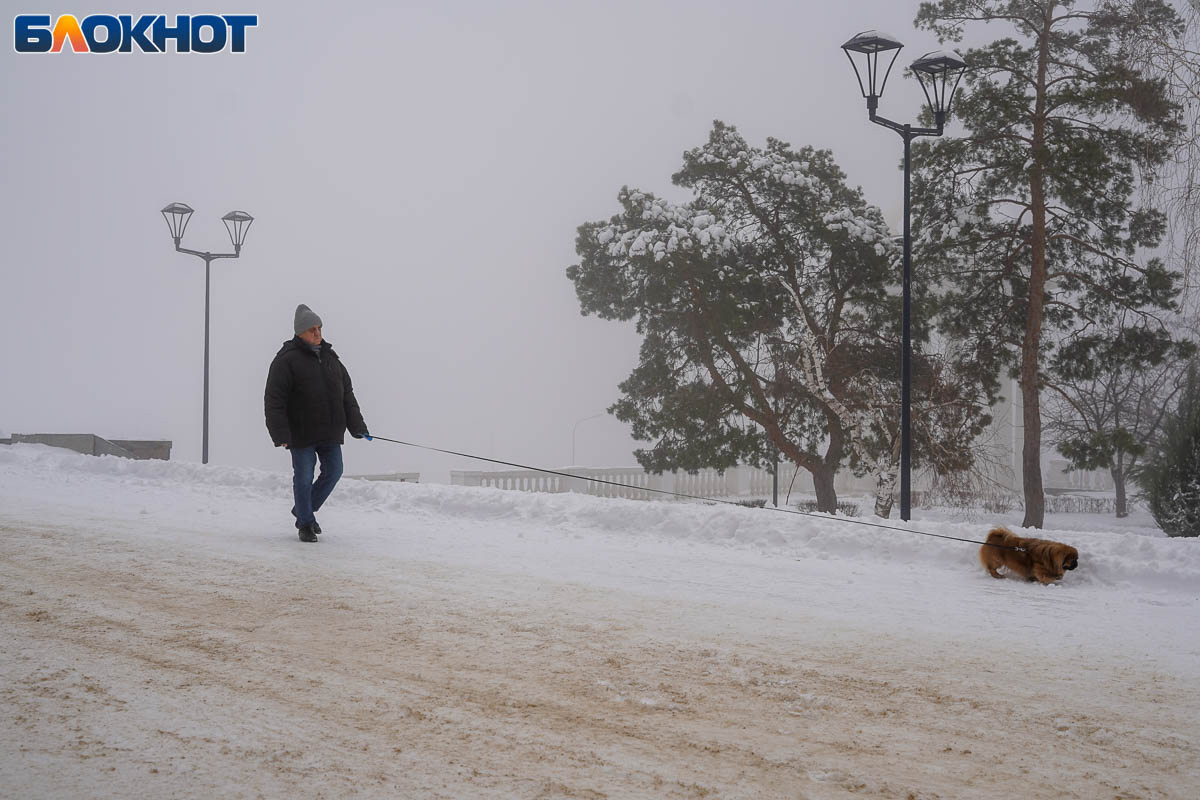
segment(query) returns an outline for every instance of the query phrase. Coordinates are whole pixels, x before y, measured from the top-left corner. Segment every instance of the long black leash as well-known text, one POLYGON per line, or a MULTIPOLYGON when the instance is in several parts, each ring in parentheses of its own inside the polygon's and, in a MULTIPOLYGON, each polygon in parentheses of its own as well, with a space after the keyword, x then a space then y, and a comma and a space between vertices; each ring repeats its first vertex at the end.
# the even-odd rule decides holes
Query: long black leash
MULTIPOLYGON (((661 494, 711 503, 726 504, 745 507, 737 502, 627 484, 604 479, 570 474, 565 472, 524 465, 511 462, 373 435, 368 435, 369 440, 380 440, 414 448, 451 455, 552 475, 639 491, 661 494)), ((1023 548, 980 541, 912 529, 874 523, 846 517, 839 517, 772 506, 763 506, 764 510, 812 517, 826 520, 910 533, 985 546, 1023 551, 1023 548)))

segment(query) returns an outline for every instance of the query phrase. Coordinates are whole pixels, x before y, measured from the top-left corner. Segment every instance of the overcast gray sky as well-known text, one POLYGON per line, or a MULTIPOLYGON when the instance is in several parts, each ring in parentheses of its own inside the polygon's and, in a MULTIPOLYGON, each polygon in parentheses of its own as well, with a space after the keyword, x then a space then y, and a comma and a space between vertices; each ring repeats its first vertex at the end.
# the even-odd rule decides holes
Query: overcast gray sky
MULTIPOLYGON (((864 28, 882 28, 907 43, 898 66, 938 46, 932 35, 912 29, 917 3, 877 0, 847 2, 608 1, 604 2, 386 3, 295 3, 71 5, 69 13, 258 13, 244 54, 3 54, 0 303, 6 345, 0 373, 0 429, 10 432, 92 432, 114 438, 171 438, 176 459, 200 460, 204 294, 203 261, 175 252, 159 208, 178 200, 196 209, 183 246, 214 251, 230 248, 220 216, 237 208, 256 216, 239 260, 213 262, 210 461, 285 470, 287 457, 273 448, 263 423, 262 395, 268 363, 291 331, 295 305, 310 304, 352 375, 365 418, 374 434, 557 468, 570 463, 575 423, 608 408, 636 361, 639 339, 631 326, 582 317, 565 270, 573 262, 576 226, 617 212, 616 194, 624 183, 683 200, 669 182, 684 150, 703 144, 714 118, 732 123, 756 145, 771 137, 832 149, 840 165, 899 229, 900 138, 871 124, 840 43, 864 28)), ((448 469, 488 466, 388 444, 347 441, 347 472, 422 471, 427 480, 448 480, 448 469)), ((575 461, 590 466, 632 465, 635 445, 624 425, 607 416, 578 423, 575 461)), ((922 97, 916 81, 893 74, 881 105, 884 115, 915 120, 922 97)), ((9 6, 13 13, 45 12, 43 6, 9 6)))

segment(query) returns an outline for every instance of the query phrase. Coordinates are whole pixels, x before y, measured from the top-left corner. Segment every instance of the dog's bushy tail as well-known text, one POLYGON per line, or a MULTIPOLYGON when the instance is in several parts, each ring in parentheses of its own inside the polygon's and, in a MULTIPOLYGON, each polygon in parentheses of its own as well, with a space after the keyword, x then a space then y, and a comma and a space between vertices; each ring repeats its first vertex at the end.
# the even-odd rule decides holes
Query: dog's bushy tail
POLYGON ((1004 527, 1000 526, 992 529, 987 535, 986 542, 991 545, 1008 545, 1011 538, 1016 538, 1012 531, 1004 527))
POLYGON ((994 528, 988 533, 985 544, 980 546, 978 555, 981 563, 992 576, 998 578, 1002 577, 999 568, 1005 564, 1004 551, 992 545, 1010 545, 1010 537, 1016 538, 1011 531, 1001 526, 994 528))

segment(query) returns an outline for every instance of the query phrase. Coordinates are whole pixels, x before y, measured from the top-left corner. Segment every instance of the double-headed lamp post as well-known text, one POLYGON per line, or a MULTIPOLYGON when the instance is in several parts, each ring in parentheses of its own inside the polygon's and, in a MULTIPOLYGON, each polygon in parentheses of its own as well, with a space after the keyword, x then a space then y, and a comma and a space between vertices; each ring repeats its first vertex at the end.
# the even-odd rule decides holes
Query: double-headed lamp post
POLYGON ((853 67, 867 106, 870 121, 895 131, 902 137, 904 145, 903 297, 901 380, 901 453, 900 476, 900 517, 909 521, 911 508, 911 262, 910 197, 910 153, 912 140, 919 136, 942 136, 953 96, 967 64, 953 51, 934 51, 919 58, 909 66, 919 80, 936 124, 936 128, 920 128, 894 122, 877 114, 878 102, 902 45, 896 38, 879 31, 869 30, 858 34, 841 46, 853 67), (880 56, 889 52, 893 53, 881 79, 878 73, 880 56), (862 54, 866 69, 866 81, 855 60, 854 53, 862 54))
POLYGON ((240 250, 253 217, 244 211, 232 211, 222 217, 234 247, 234 253, 214 253, 193 250, 181 247, 181 241, 193 211, 187 204, 173 203, 161 210, 168 224, 177 251, 193 255, 203 259, 205 263, 205 308, 203 406, 202 463, 208 464, 209 400, 209 339, 210 317, 210 267, 213 260, 227 258, 236 258, 240 256, 240 250))

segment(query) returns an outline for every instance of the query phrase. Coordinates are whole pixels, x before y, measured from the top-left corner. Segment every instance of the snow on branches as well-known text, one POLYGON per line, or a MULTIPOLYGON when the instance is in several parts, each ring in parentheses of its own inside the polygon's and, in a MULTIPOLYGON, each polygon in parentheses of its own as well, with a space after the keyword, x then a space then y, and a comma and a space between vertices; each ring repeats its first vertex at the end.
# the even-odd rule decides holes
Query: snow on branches
POLYGON ((719 256, 730 251, 734 243, 713 212, 689 204, 677 205, 640 190, 623 188, 618 198, 625 210, 624 214, 608 225, 597 229, 595 235, 596 241, 607 246, 609 256, 633 259, 648 256, 657 262, 679 252, 689 252, 708 257, 719 256))

